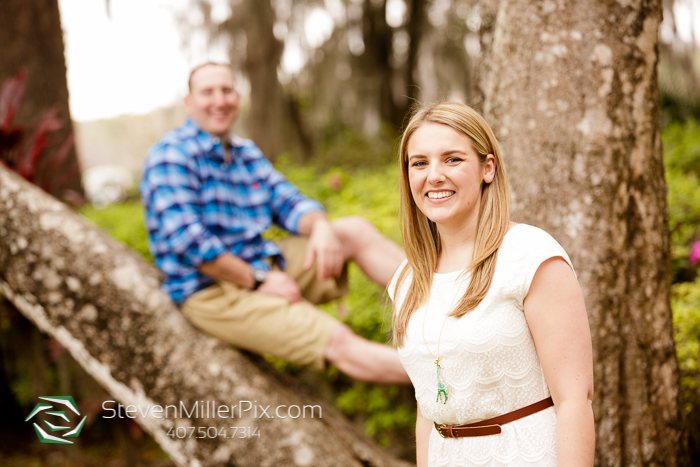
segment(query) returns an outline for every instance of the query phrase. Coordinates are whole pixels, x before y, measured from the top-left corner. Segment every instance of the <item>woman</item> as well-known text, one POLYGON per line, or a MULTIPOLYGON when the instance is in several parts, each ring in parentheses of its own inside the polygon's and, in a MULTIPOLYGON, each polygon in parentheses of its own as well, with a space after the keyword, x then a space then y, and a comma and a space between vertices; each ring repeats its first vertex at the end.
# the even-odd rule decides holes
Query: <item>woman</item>
POLYGON ((594 431, 591 401, 593 390, 591 338, 583 297, 567 254, 551 236, 536 227, 510 222, 510 200, 505 171, 495 136, 482 117, 467 105, 446 103, 417 110, 406 128, 400 146, 400 191, 406 261, 399 267, 388 289, 394 301, 394 337, 401 359, 415 387, 418 406, 416 437, 418 466, 525 465, 593 466, 594 431), (478 427, 458 426, 472 423, 478 427))

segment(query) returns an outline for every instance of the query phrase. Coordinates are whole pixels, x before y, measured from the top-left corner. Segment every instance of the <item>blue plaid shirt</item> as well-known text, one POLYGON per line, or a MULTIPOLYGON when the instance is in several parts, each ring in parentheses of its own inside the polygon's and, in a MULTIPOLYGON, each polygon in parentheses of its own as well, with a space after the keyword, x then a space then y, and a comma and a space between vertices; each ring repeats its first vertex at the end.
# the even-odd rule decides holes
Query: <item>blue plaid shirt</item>
POLYGON ((276 243, 262 239, 261 235, 274 222, 291 233, 296 233, 299 220, 305 213, 324 209, 319 203, 304 196, 273 167, 253 142, 233 136, 229 145, 231 164, 225 163, 222 140, 202 130, 189 118, 182 126, 168 133, 149 151, 144 167, 140 190, 145 210, 150 250, 157 266, 166 276, 162 287, 179 306, 193 293, 210 285, 215 281, 197 270, 200 265, 228 252, 250 263, 254 268, 270 270, 266 258, 282 254, 276 243))

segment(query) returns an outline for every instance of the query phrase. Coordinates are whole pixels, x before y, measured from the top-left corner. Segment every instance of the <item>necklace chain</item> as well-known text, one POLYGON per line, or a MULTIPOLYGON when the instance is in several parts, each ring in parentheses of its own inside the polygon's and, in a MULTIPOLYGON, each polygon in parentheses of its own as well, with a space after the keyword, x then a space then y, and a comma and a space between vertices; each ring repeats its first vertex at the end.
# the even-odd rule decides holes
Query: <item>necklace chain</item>
POLYGON ((449 396, 447 388, 441 374, 440 369, 443 368, 440 364, 440 348, 441 338, 449 313, 451 312, 456 298, 460 294, 456 293, 452 300, 449 308, 443 320, 443 321, 438 338, 436 353, 437 351, 437 356, 432 353, 425 337, 425 324, 428 312, 428 308, 426 305, 424 316, 422 330, 422 335, 425 346, 431 356, 436 358, 435 362, 437 375, 437 394, 436 403, 443 399, 443 405, 447 403, 449 396))
MULTIPOLYGON (((426 308, 424 316, 423 324, 422 329, 422 335, 425 346, 431 356, 437 359, 436 362, 439 361, 440 355, 440 348, 441 336, 444 329, 445 324, 448 317, 447 313, 443 321, 438 338, 437 345, 437 350, 436 348, 437 355, 434 355, 430 349, 430 348, 425 337, 425 325, 427 314, 427 308, 426 308)), ((449 310, 448 313, 449 315, 449 310)))
POLYGON ((425 337, 425 325, 428 312, 427 305, 425 310, 422 328, 422 335, 425 346, 431 356, 437 359, 436 362, 440 360, 440 349, 441 337, 448 317, 454 305, 455 300, 459 294, 457 293, 452 299, 448 310, 443 321, 438 338, 436 351, 438 355, 434 355, 430 349, 430 348, 425 337))

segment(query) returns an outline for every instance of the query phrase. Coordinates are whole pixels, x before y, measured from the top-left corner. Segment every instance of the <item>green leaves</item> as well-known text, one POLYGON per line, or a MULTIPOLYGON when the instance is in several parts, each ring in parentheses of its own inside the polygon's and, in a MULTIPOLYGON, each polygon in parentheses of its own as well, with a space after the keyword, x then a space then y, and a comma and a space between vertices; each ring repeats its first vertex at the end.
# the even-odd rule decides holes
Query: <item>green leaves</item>
POLYGON ((121 241, 138 252, 148 261, 152 263, 153 261, 148 249, 147 234, 144 222, 144 209, 139 201, 133 200, 122 203, 110 205, 102 209, 87 205, 79 210, 80 213, 99 227, 106 231, 116 239, 121 241))
POLYGON ((692 245, 700 236, 700 125, 692 119, 682 124, 673 123, 663 130, 662 137, 664 148, 664 161, 666 180, 668 191, 669 221, 669 228, 671 244, 671 258, 674 283, 693 280, 697 270, 690 265, 689 257, 692 245))
POLYGON ((681 389, 687 413, 692 411, 695 404, 700 401, 700 395, 698 391, 698 384, 700 380, 700 277, 693 282, 678 283, 673 286, 672 301, 674 332, 677 356, 681 373, 681 389))
POLYGON ((697 410, 700 397, 698 386, 700 379, 700 278, 697 274, 698 264, 693 265, 690 258, 692 245, 700 239, 700 126, 695 120, 689 120, 683 123, 674 122, 667 126, 662 133, 665 172, 668 191, 669 227, 671 248, 671 262, 673 274, 672 305, 675 343, 681 376, 681 386, 686 413, 697 410))

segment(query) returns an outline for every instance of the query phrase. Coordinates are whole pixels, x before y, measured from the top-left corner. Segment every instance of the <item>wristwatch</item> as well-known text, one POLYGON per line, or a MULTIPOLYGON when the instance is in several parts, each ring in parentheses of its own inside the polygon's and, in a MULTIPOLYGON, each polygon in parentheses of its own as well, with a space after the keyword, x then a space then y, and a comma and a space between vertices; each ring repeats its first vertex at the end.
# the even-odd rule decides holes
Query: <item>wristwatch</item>
POLYGON ((265 281, 268 275, 268 271, 261 269, 253 269, 252 272, 253 278, 255 282, 252 288, 252 290, 257 290, 261 284, 265 281))

